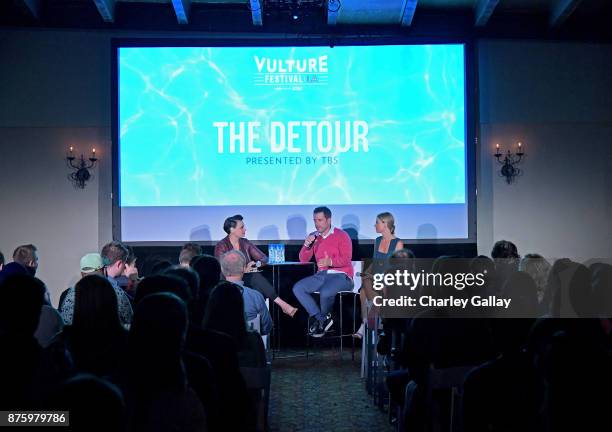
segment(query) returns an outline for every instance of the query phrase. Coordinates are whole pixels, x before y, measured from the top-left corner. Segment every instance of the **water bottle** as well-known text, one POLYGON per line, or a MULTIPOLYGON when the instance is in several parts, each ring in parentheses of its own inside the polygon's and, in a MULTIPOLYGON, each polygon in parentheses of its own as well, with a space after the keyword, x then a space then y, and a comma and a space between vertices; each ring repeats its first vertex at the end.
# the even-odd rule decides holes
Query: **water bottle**
POLYGON ((278 257, 278 262, 281 263, 285 262, 285 249, 284 244, 279 244, 277 249, 278 257))
POLYGON ((277 261, 276 244, 270 244, 269 247, 269 257, 270 263, 274 264, 278 262, 277 261))

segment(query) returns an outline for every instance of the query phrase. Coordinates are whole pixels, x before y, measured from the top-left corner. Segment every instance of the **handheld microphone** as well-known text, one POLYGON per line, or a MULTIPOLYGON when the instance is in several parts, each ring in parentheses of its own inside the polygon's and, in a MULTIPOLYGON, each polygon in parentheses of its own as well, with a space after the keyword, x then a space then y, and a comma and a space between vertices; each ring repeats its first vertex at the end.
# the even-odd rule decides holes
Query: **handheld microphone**
POLYGON ((371 273, 361 272, 357 272, 356 275, 358 277, 365 278, 369 278, 373 276, 371 273))
POLYGON ((316 241, 316 238, 320 236, 322 234, 318 231, 315 231, 311 233, 310 232, 309 236, 314 234, 315 238, 307 247, 307 249, 311 249, 316 241))

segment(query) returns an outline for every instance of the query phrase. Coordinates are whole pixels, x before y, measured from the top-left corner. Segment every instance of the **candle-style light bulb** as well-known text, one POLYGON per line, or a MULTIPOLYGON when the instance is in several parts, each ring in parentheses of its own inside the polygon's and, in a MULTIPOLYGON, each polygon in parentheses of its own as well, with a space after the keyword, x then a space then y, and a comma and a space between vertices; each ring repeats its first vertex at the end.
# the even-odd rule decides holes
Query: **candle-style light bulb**
POLYGON ((72 155, 73 151, 73 146, 70 146, 69 149, 69 151, 72 155))
POLYGON ((96 150, 94 147, 92 150, 92 158, 95 158, 96 156, 96 150))

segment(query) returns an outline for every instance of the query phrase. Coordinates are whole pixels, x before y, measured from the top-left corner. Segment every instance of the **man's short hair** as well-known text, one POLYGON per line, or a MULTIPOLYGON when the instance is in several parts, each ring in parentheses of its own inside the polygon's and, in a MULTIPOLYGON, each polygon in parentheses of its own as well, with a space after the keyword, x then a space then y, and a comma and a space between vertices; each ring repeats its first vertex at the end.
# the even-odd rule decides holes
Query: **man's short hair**
POLYGON ((332 215, 332 214, 331 210, 327 207, 323 206, 319 207, 318 207, 313 210, 313 214, 322 213, 323 213, 326 219, 330 219, 332 215))
POLYGON ((104 266, 107 267, 112 265, 118 261, 127 262, 129 254, 127 247, 118 241, 113 241, 106 244, 102 249, 101 254, 104 266))
POLYGON ((23 245, 17 247, 13 253, 13 261, 26 266, 31 262, 35 260, 35 254, 37 250, 35 246, 31 244, 23 245))
POLYGON ((495 243, 492 249, 491 254, 492 259, 505 259, 520 258, 517 248, 515 244, 509 241, 505 240, 500 240, 495 243))
POLYGON ((237 226, 237 222, 243 220, 243 216, 238 214, 233 216, 229 217, 224 221, 223 229, 228 235, 230 232, 231 228, 235 228, 237 226))
POLYGON ((246 263, 246 258, 244 254, 240 251, 236 250, 232 250, 227 252, 220 257, 221 270, 224 276, 240 276, 244 274, 246 263))
POLYGON ((132 247, 128 245, 124 245, 128 251, 128 255, 126 260, 126 264, 132 265, 136 261, 137 257, 132 247))
POLYGON ((179 263, 188 265, 194 257, 202 254, 202 249, 200 245, 196 243, 189 242, 189 243, 184 244, 180 252, 179 257, 179 263))

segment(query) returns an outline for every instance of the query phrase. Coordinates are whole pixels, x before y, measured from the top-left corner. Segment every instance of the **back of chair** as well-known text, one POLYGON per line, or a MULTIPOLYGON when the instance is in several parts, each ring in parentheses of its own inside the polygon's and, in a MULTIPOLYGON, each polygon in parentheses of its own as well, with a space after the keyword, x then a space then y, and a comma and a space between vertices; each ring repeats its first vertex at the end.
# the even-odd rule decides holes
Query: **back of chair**
POLYGON ((247 388, 251 394, 255 394, 256 398, 255 402, 258 414, 257 427, 258 431, 263 431, 267 430, 268 420, 268 414, 270 390, 271 376, 271 364, 268 362, 265 366, 260 368, 244 367, 239 368, 245 381, 247 388))
POLYGON ((435 430, 437 426, 433 426, 438 419, 433 418, 436 411, 434 407, 433 391, 438 390, 450 390, 450 405, 449 420, 450 418, 449 431, 452 432, 461 431, 462 423, 461 417, 463 398, 463 388, 465 380, 468 374, 475 366, 463 366, 443 368, 436 369, 432 366, 429 371, 429 375, 426 385, 426 409, 429 426, 435 430))
POLYGON ((432 368, 430 371, 429 383, 432 390, 443 389, 462 388, 467 375, 475 366, 460 366, 456 367, 452 367, 440 369, 436 369, 432 368))
POLYGON ((247 329, 251 331, 255 331, 260 334, 261 334, 261 319, 259 314, 257 314, 257 316, 251 320, 247 321, 247 329))
POLYGON ((265 348, 268 349, 268 335, 261 335, 261 322, 261 318, 259 314, 256 317, 251 320, 247 322, 247 327, 250 331, 254 331, 260 334, 265 348))
POLYGON ((240 367, 241 373, 249 390, 255 390, 260 389, 264 390, 268 389, 270 385, 271 375, 271 366, 269 362, 265 367, 258 368, 248 367, 240 367))

